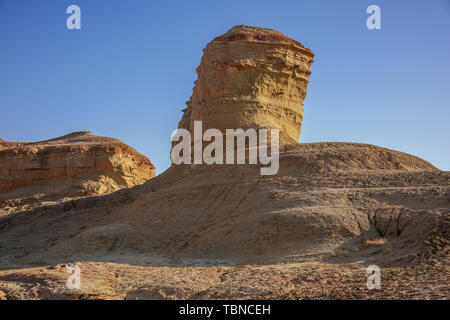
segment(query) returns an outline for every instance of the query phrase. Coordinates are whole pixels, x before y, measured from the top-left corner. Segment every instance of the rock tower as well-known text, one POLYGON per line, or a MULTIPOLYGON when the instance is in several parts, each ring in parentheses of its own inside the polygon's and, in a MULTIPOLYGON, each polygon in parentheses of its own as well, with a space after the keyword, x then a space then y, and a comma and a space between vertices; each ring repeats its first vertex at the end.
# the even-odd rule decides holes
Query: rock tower
POLYGON ((277 128, 280 132, 280 145, 293 144, 298 142, 303 116, 303 101, 306 96, 310 73, 310 68, 313 61, 314 54, 299 42, 290 38, 279 32, 271 29, 238 25, 211 41, 206 47, 200 65, 197 69, 198 78, 195 82, 195 87, 179 124, 179 128, 183 128, 193 132, 193 122, 200 119, 203 123, 203 130, 210 128, 217 128, 223 132, 227 129, 240 128, 244 129, 253 128, 277 128))

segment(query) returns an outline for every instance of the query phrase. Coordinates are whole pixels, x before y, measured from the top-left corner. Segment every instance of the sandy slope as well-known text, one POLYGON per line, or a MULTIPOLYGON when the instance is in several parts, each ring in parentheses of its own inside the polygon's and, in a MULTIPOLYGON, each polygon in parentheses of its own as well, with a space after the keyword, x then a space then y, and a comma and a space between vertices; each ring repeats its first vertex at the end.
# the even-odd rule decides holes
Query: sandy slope
MULTIPOLYGON (((99 274, 110 268, 122 268, 128 272, 120 277, 127 287, 118 287, 114 294, 102 293, 105 297, 166 298, 167 293, 159 295, 153 292, 166 283, 168 292, 181 290, 171 272, 179 272, 181 278, 186 277, 186 293, 174 293, 172 297, 227 298, 265 297, 282 298, 320 297, 321 280, 311 280, 311 296, 301 289, 304 283, 263 295, 256 292, 279 286, 300 272, 296 269, 309 270, 313 279, 335 272, 349 282, 342 287, 341 297, 371 297, 364 290, 367 264, 376 264, 393 277, 392 287, 399 281, 407 288, 399 297, 419 297, 441 283, 436 297, 448 295, 448 286, 442 287, 442 281, 448 278, 449 175, 417 157, 369 145, 340 143, 318 143, 286 147, 280 157, 280 172, 275 176, 260 176, 258 166, 175 166, 144 185, 119 191, 109 195, 93 197, 35 209, 5 217, 0 222, 1 289, 9 295, 19 294, 9 286, 33 286, 36 277, 48 278, 48 266, 90 260, 85 276, 103 279, 99 274), (231 270, 236 280, 210 288, 224 269, 231 270), (423 272, 421 294, 409 292, 418 286, 397 275, 405 272, 418 281, 423 272), (245 295, 232 289, 247 278, 243 285, 249 293, 245 295), (265 284, 262 276, 250 276, 261 271, 276 284, 265 284), (192 278, 193 273, 206 280, 203 286, 192 278), (151 274, 144 280, 139 278, 140 272, 151 274), (131 294, 141 287, 139 294, 131 294), (273 274, 274 268, 282 271, 273 274)), ((49 281, 46 288, 64 296, 68 292, 57 290, 49 281)), ((386 293, 378 292, 376 298, 393 297, 395 292, 386 293)), ((331 280, 329 289, 322 297, 333 297, 331 280)))
POLYGON ((75 132, 67 135, 48 140, 35 142, 7 142, 0 139, 0 216, 28 210, 37 206, 55 204, 71 199, 113 192, 126 187, 130 187, 141 184, 155 176, 155 168, 149 159, 121 141, 113 138, 97 136, 89 132, 75 132))

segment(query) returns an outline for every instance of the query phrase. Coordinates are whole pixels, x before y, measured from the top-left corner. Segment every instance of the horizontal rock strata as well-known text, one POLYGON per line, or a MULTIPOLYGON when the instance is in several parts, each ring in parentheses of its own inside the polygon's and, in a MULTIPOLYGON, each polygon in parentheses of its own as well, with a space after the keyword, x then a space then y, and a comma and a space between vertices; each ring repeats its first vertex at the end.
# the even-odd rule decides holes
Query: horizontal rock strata
POLYGON ((65 136, 45 141, 30 143, 21 143, 0 141, 0 193, 12 192, 23 188, 40 190, 51 189, 53 193, 58 187, 78 185, 78 191, 87 194, 96 194, 110 192, 125 187, 141 184, 155 176, 155 171, 154 167, 148 158, 139 153, 134 149, 117 139, 96 136, 89 132, 76 132, 65 136))
POLYGON ((216 128, 224 133, 225 129, 242 128, 276 128, 280 130, 280 144, 290 144, 298 142, 303 116, 303 99, 305 98, 314 54, 300 43, 274 30, 263 28, 240 25, 233 28, 223 35, 216 38, 206 46, 200 65, 197 69, 198 78, 195 82, 192 96, 188 103, 178 127, 193 131, 193 122, 200 119, 203 123, 203 129, 216 128))

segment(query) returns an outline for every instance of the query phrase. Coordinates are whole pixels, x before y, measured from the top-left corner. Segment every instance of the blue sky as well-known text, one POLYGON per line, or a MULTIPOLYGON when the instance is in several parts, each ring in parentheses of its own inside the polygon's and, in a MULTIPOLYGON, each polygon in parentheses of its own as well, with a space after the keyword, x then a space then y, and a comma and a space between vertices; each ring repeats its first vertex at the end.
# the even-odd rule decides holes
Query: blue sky
POLYGON ((412 1, 365 1, 361 0, 327 1, 263 1, 208 1, 66 0, 0 0, 0 138, 15 141, 36 141, 84 130, 121 139, 149 157, 160 173, 169 166, 170 135, 177 126, 185 101, 189 100, 204 45, 237 24, 257 25, 276 29, 301 42, 316 54, 307 96, 304 102, 304 117, 300 142, 333 141, 364 142, 398 150, 422 157, 443 170, 450 170, 450 4, 448 0, 412 1), (366 25, 366 9, 371 3, 381 7, 381 30, 367 30, 366 25), (66 8, 71 4, 80 5, 82 30, 66 29, 66 8))

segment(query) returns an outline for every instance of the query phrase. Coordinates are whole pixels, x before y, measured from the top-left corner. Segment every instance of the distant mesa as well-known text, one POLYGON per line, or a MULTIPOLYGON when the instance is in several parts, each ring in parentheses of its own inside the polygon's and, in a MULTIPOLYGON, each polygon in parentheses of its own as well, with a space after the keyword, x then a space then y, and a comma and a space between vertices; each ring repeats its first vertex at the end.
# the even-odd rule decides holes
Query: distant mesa
POLYGON ((216 128, 225 133, 225 129, 241 128, 245 130, 249 128, 275 128, 280 130, 280 145, 293 144, 298 143, 303 116, 303 100, 306 96, 310 73, 314 55, 311 50, 306 48, 299 42, 290 38, 279 32, 271 29, 238 25, 213 40, 206 46, 200 65, 197 69, 198 78, 195 82, 195 87, 179 124, 179 128, 183 128, 193 132, 193 122, 200 119, 203 123, 203 129, 216 128))
POLYGON ((8 142, 0 139, 0 193, 11 192, 24 192, 29 195, 34 193, 57 194, 61 196, 69 196, 99 194, 111 192, 126 187, 130 187, 141 184, 155 176, 155 168, 149 159, 121 141, 113 138, 96 136, 90 132, 85 131, 71 133, 60 137, 38 142, 8 142))

